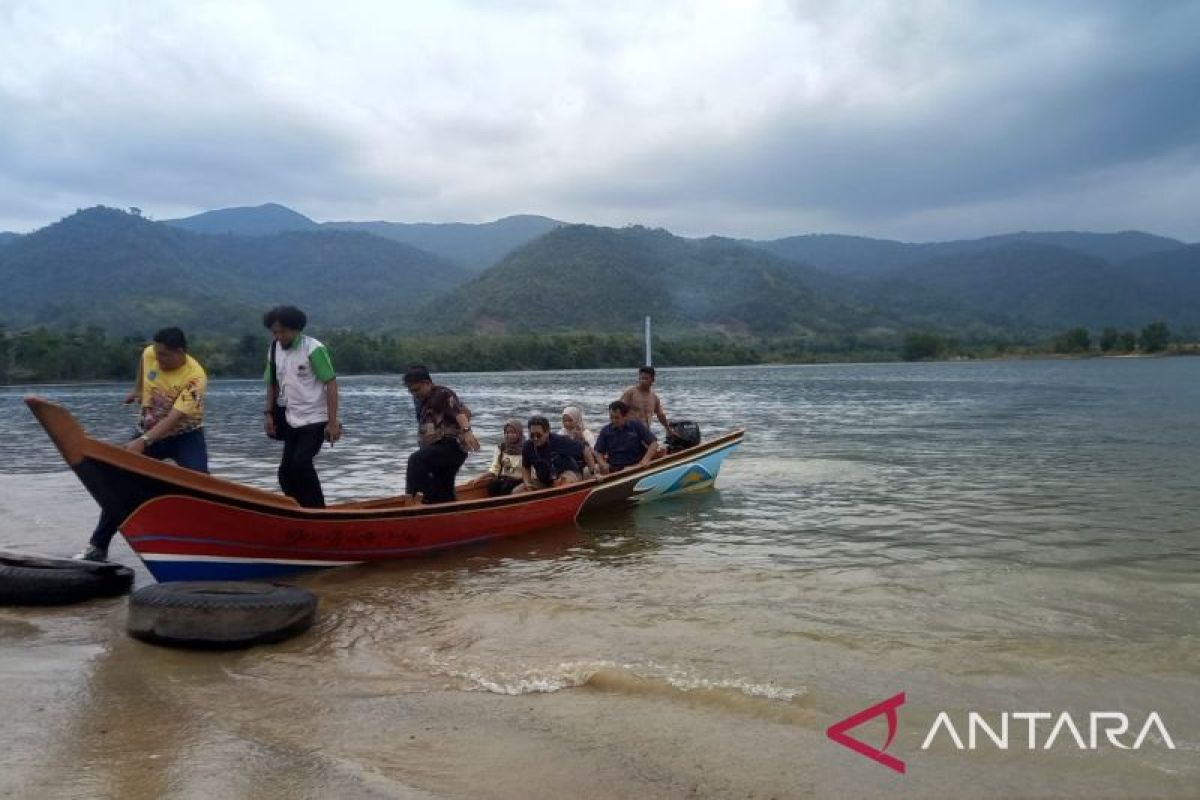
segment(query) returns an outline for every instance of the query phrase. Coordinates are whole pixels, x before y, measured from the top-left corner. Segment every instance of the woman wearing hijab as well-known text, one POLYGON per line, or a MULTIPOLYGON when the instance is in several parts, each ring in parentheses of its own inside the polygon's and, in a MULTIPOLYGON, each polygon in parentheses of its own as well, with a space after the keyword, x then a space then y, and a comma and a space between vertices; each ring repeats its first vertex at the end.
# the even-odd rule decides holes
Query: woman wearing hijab
POLYGON ((523 482, 522 453, 524 442, 524 427, 519 420, 511 419, 504 424, 504 438, 497 447, 492 463, 487 472, 481 479, 487 481, 489 496, 509 495, 515 487, 523 482))
POLYGON ((595 443, 595 435, 586 425, 581 408, 577 406, 567 406, 562 413, 562 427, 558 433, 569 437, 588 447, 593 447, 595 443))

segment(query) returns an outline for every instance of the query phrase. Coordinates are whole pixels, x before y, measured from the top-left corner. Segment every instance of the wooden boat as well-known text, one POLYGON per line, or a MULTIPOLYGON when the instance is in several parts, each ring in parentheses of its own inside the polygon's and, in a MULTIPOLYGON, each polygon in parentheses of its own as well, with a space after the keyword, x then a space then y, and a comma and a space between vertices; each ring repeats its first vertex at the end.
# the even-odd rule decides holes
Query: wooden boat
POLYGON ((120 521, 119 530, 158 581, 265 578, 294 571, 392 559, 573 523, 579 514, 712 487, 724 458, 740 444, 744 431, 738 430, 680 452, 663 456, 644 468, 628 470, 561 487, 489 499, 483 486, 460 486, 458 502, 434 505, 411 504, 405 496, 342 503, 322 509, 303 509, 288 497, 196 472, 127 451, 122 447, 91 438, 67 410, 37 396, 24 399, 68 464, 103 510, 120 521))

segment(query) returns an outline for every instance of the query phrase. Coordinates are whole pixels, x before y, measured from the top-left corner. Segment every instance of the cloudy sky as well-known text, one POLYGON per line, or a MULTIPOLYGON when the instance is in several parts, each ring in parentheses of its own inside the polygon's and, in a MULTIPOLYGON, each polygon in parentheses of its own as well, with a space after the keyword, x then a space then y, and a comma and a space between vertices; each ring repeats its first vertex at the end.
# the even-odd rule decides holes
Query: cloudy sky
POLYGON ((136 206, 160 220, 226 206, 280 202, 317 220, 484 221, 515 213, 535 213, 575 222, 663 226, 680 235, 718 234, 764 238, 823 231, 926 241, 1016 230, 1143 230, 1200 242, 1200 2, 828 1, 480 2, 59 2, 0 0, 0 230, 29 231, 89 205, 136 206))

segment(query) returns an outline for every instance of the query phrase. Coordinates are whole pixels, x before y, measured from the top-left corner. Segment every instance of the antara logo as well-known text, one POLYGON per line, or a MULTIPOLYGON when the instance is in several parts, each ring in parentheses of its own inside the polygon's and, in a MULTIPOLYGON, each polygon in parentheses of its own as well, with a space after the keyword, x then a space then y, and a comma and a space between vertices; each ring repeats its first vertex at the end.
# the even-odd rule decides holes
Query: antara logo
MULTIPOLYGON (((1121 750, 1140 749, 1154 731, 1156 735, 1152 741, 1173 750, 1177 747, 1158 712, 1151 712, 1131 740, 1126 742, 1132 731, 1129 716, 1122 712, 1112 711, 1090 712, 1082 726, 1067 712, 1003 712, 993 724, 977 712, 968 712, 965 724, 957 727, 948 712, 942 711, 936 716, 920 748, 926 751, 940 735, 949 740, 957 750, 975 750, 990 743, 996 750, 1010 750, 1010 729, 1024 727, 1024 737, 1019 736, 1015 747, 1020 748, 1022 740, 1028 750, 1049 750, 1058 742, 1073 742, 1079 750, 1098 750, 1104 742, 1121 750), (966 745, 960 732, 966 730, 966 745), (1047 723, 1039 730, 1039 722, 1047 723)), ((893 741, 898 729, 898 708, 905 703, 906 695, 902 692, 831 725, 826 732, 828 738, 901 774, 906 773, 906 762, 885 752, 893 741), (888 733, 882 748, 876 748, 846 733, 879 715, 886 715, 888 733)))
POLYGON ((1140 749, 1153 728, 1157 729, 1159 738, 1168 749, 1175 749, 1175 744, 1157 712, 1150 712, 1131 746, 1118 738, 1130 731, 1130 719, 1124 712, 1089 712, 1084 728, 1089 734, 1086 739, 1072 716, 1066 711, 1056 716, 1049 712, 1003 712, 994 728, 978 712, 968 712, 966 730, 968 735, 966 748, 949 714, 943 710, 935 720, 921 746, 926 751, 942 730, 957 749, 975 750, 982 739, 977 733, 985 734, 997 750, 1009 750, 1010 719, 1018 723, 1025 722, 1027 749, 1038 750, 1038 721, 1055 719, 1054 723, 1042 729, 1050 731, 1039 749, 1049 750, 1061 736, 1068 734, 1079 750, 1097 750, 1100 742, 1099 734, 1102 730, 1109 744, 1119 749, 1140 749))
POLYGON ((905 762, 885 752, 893 740, 898 728, 898 717, 897 708, 905 703, 906 693, 902 692, 886 700, 863 710, 832 725, 826 731, 828 738, 868 758, 876 761, 893 770, 902 774, 906 772, 905 762), (888 733, 886 741, 881 749, 877 749, 859 740, 847 735, 847 731, 882 714, 886 714, 888 733))

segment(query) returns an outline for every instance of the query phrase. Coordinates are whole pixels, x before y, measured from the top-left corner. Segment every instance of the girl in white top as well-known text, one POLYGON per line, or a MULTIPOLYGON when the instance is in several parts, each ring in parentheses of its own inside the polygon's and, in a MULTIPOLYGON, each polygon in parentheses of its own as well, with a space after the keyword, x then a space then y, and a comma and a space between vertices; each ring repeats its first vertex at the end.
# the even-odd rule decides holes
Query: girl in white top
POLYGON ((594 447, 596 436, 587 426, 581 408, 577 406, 567 406, 562 413, 562 428, 557 432, 561 435, 568 436, 590 447, 594 447))

